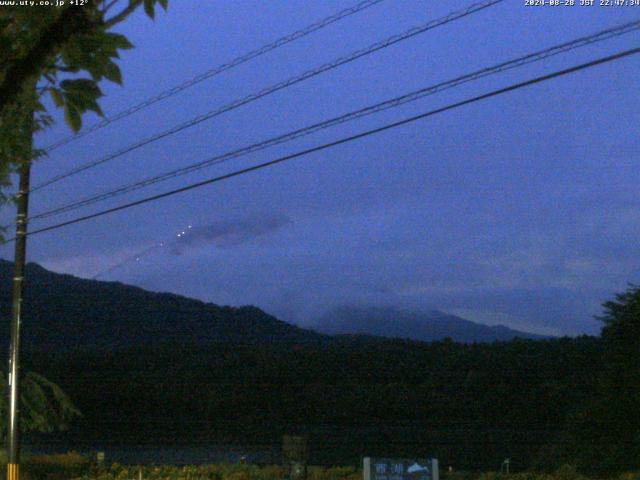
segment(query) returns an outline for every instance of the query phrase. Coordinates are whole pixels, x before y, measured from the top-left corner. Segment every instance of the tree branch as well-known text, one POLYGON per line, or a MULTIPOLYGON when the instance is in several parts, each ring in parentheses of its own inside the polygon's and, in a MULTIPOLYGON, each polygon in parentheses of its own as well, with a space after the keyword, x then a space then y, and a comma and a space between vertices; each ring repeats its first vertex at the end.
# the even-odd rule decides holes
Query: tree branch
POLYGON ((108 20, 106 20, 104 24, 107 29, 119 23, 125 19, 134 11, 139 7, 143 0, 134 0, 129 3, 129 5, 119 13, 108 20))
POLYGON ((104 0, 104 6, 102 10, 102 13, 105 14, 114 6, 118 3, 119 0, 112 0, 108 3, 107 4, 107 0, 104 0))

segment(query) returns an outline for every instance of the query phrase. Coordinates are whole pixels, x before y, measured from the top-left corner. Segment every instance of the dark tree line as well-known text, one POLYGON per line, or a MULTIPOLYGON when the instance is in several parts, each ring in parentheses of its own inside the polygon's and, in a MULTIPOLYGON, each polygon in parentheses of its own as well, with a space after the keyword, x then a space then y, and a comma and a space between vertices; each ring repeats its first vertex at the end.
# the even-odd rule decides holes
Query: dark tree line
POLYGON ((261 345, 169 346, 104 353, 67 354, 56 359, 34 358, 34 366, 58 381, 69 392, 85 416, 74 435, 83 434, 87 441, 193 443, 219 441, 247 443, 277 443, 283 433, 302 432, 311 435, 311 456, 330 463, 358 461, 360 454, 435 454, 446 463, 473 468, 494 468, 507 456, 523 467, 535 464, 538 453, 561 442, 568 417, 579 405, 597 400, 598 380, 594 366, 603 362, 602 342, 594 338, 585 338, 467 345, 446 341, 427 344, 396 340, 383 341, 342 338, 325 344, 261 345))

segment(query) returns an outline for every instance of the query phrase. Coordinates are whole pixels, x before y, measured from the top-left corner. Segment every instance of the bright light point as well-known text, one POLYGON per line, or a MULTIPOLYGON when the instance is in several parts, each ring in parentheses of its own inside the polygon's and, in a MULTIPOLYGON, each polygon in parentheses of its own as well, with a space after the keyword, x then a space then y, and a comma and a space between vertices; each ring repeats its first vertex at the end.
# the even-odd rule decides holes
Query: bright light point
POLYGON ((190 229, 193 227, 190 225, 187 227, 190 229))

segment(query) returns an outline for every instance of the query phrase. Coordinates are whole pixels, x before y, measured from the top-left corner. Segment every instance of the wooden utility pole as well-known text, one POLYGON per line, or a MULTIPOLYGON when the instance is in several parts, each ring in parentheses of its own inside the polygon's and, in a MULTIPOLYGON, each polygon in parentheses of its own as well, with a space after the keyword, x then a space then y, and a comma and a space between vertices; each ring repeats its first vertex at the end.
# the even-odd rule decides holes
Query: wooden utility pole
MULTIPOLYGON (((31 155, 29 150, 19 168, 19 188, 16 198, 17 209, 15 243, 14 270, 12 288, 12 309, 10 350, 8 372, 8 396, 7 447, 8 462, 7 467, 7 480, 19 480, 20 451, 19 408, 20 389, 20 331, 23 287, 25 273, 28 208, 31 155)), ((30 113, 26 125, 25 132, 31 139, 33 126, 33 114, 30 113)))

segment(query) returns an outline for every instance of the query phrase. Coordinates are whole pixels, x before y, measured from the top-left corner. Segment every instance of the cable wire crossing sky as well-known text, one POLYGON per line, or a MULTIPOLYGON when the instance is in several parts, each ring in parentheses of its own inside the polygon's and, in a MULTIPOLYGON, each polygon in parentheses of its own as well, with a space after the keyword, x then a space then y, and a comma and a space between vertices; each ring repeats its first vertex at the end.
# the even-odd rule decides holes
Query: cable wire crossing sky
POLYGON ((109 191, 31 216, 30 221, 47 218, 93 204, 97 202, 137 190, 153 184, 204 168, 276 145, 314 132, 368 115, 396 107, 471 81, 508 70, 546 59, 551 56, 629 33, 640 29, 640 20, 612 28, 603 31, 530 54, 490 67, 396 97, 331 119, 230 152, 175 170, 109 191))
POLYGON ((35 191, 59 181, 115 159, 149 144, 167 137, 245 105, 309 79, 354 61, 360 58, 443 25, 453 22, 497 4, 505 0, 489 0, 482 3, 473 4, 463 10, 451 12, 446 16, 409 29, 404 32, 375 43, 364 49, 358 50, 337 59, 332 62, 323 64, 299 74, 224 105, 211 111, 179 124, 169 129, 139 141, 105 157, 88 163, 66 173, 55 177, 32 188, 31 191, 35 191))

